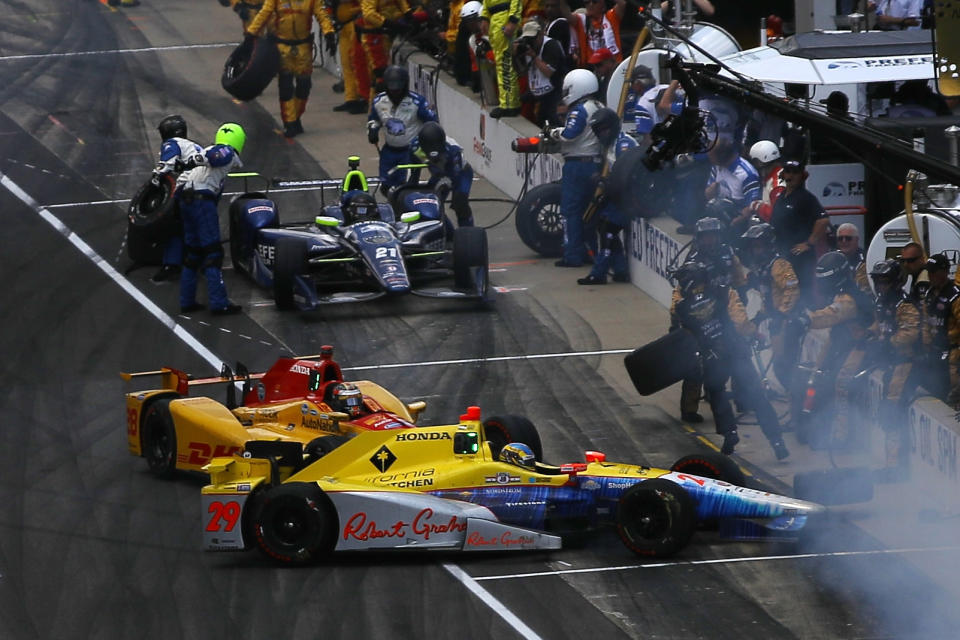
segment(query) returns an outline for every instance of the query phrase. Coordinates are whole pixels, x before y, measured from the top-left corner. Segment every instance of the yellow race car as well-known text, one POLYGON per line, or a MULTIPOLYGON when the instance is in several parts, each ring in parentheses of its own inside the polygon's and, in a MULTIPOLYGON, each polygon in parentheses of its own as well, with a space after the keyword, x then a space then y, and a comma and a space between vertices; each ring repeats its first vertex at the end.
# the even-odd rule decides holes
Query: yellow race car
POLYGON ((701 522, 717 522, 722 535, 740 539, 791 536, 804 527, 809 517, 824 512, 822 505, 744 487, 742 473, 731 460, 719 454, 696 454, 679 459, 670 470, 607 461, 600 452, 586 452, 586 461, 555 466, 539 463, 530 447, 518 441, 506 445, 495 455, 477 407, 470 407, 458 424, 395 432, 375 431, 362 433, 315 462, 305 463, 298 443, 257 443, 248 456, 217 457, 206 467, 212 482, 202 490, 202 519, 205 549, 215 551, 242 550, 256 546, 268 556, 287 565, 320 561, 336 551, 387 550, 504 551, 560 548, 563 536, 581 537, 605 525, 615 526, 625 547, 641 556, 671 556, 687 545, 701 522))
MULTIPOLYGON (((323 346, 318 359, 307 357, 280 358, 266 373, 234 373, 226 369, 220 377, 193 380, 186 373, 172 368, 122 375, 126 379, 152 375, 161 377, 162 387, 126 393, 127 436, 130 453, 146 459, 149 469, 158 476, 168 477, 177 470, 200 471, 215 457, 242 453, 250 441, 288 441, 300 444, 309 460, 318 459, 357 433, 414 428, 426 405, 423 401, 405 403, 380 385, 368 380, 344 381, 340 366, 333 358, 333 347, 323 346), (213 384, 228 384, 226 405, 209 397, 189 395, 191 388, 213 384), (235 401, 235 387, 242 383, 241 403, 235 401)), ((495 448, 518 439, 533 440, 539 453, 540 441, 532 424, 523 417, 509 416, 487 420, 495 448)))

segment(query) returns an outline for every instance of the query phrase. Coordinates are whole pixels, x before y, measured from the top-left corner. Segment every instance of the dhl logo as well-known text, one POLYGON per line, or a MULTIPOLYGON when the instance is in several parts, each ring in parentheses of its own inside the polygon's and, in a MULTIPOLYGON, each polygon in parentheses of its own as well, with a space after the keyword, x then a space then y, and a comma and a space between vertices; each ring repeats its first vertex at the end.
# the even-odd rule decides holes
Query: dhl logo
POLYGON ((221 444, 214 447, 206 443, 198 442, 192 442, 187 445, 189 452, 186 460, 187 464, 202 466, 207 463, 213 458, 218 457, 226 457, 242 451, 242 447, 225 445, 221 444))

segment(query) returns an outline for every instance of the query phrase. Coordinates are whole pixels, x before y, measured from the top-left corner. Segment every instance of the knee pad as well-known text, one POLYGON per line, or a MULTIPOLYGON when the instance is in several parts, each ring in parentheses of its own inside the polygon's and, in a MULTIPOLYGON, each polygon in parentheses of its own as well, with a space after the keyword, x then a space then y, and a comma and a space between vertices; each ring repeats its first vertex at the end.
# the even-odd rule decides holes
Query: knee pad
POLYGON ((218 243, 214 243, 200 248, 203 253, 201 267, 205 269, 210 267, 221 268, 222 266, 224 255, 221 245, 218 243))
POLYGON ((294 93, 296 98, 303 100, 306 100, 310 94, 312 86, 312 77, 308 75, 306 76, 298 76, 296 79, 296 87, 294 93))
POLYGON ((294 76, 291 74, 281 72, 278 76, 278 95, 281 102, 290 101, 294 96, 294 76))
POLYGON ((183 259, 183 265, 188 268, 194 270, 198 269, 203 262, 203 258, 204 256, 202 248, 192 247, 186 247, 183 259))

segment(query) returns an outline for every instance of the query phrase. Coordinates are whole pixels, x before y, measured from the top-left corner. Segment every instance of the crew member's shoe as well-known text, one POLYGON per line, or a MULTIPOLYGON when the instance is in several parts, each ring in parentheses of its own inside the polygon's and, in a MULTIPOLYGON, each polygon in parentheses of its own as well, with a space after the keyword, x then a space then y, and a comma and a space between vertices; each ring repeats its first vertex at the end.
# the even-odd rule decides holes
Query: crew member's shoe
POLYGON ((623 283, 627 283, 631 282, 629 273, 618 274, 614 273, 612 277, 613 282, 623 283))
POLYGON ((681 414, 681 418, 684 422, 700 424, 705 420, 702 415, 696 412, 684 412, 681 414))
POLYGON ((345 81, 341 80, 332 85, 332 90, 336 93, 343 93, 345 89, 344 88, 344 82, 345 81))
POLYGON ((365 100, 348 101, 347 103, 349 106, 346 113, 357 115, 362 114, 367 114, 369 110, 368 107, 368 102, 365 100))
POLYGON ((736 430, 732 430, 724 434, 724 440, 721 449, 721 453, 725 455, 731 455, 734 451, 736 444, 738 444, 740 439, 736 430))
POLYGON ((779 440, 772 443, 771 444, 775 454, 777 460, 783 460, 789 456, 789 452, 782 440, 779 440))
POLYGON ((175 281, 179 279, 181 269, 179 265, 164 264, 151 278, 151 282, 158 283, 169 281, 175 281))
POLYGON ((521 109, 517 108, 510 108, 494 107, 490 112, 490 117, 495 119, 499 119, 505 117, 513 117, 519 115, 521 109))
POLYGON ((205 305, 195 302, 194 303, 182 306, 181 307, 181 313, 188 313, 202 310, 206 308, 205 305))
POLYGON ((298 118, 297 120, 290 122, 284 123, 284 136, 288 138, 292 138, 304 132, 301 122, 298 118))
POLYGON ((591 274, 583 278, 579 278, 576 282, 580 285, 606 285, 606 279, 604 278, 597 277, 591 274))
POLYGON ((340 112, 345 112, 349 111, 350 107, 350 101, 345 102, 333 107, 331 111, 340 112))
POLYGON ((694 226, 685 224, 676 228, 676 233, 684 235, 693 235, 696 230, 694 226))
POLYGON ((211 309, 211 314, 217 316, 232 315, 239 314, 242 310, 242 306, 231 303, 226 306, 227 307, 211 309))

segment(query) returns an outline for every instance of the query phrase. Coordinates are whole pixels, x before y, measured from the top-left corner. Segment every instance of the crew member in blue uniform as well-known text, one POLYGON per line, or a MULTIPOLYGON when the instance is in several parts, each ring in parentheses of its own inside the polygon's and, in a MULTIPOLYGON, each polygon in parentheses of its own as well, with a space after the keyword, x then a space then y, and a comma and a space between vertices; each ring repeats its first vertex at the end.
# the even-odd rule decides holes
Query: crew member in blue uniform
POLYGON ((176 192, 183 218, 185 253, 180 282, 180 303, 182 312, 193 312, 205 307, 196 300, 198 271, 202 270, 206 278, 211 313, 218 315, 235 314, 241 312, 241 307, 232 303, 228 298, 221 271, 223 254, 217 208, 227 174, 234 169, 243 166, 239 156, 245 144, 246 134, 240 125, 233 123, 225 123, 216 131, 215 144, 203 150, 206 163, 185 173, 183 182, 176 192))
MULTIPOLYGON (((451 193, 451 206, 457 217, 458 227, 473 226, 474 222, 469 201, 469 196, 473 179, 473 168, 463 160, 463 149, 453 140, 447 137, 442 127, 436 121, 423 124, 418 136, 411 145, 413 162, 426 163, 431 176, 427 186, 434 188, 448 180, 451 193)), ((438 194, 442 198, 446 194, 438 194)))
POLYGON ((588 124, 592 115, 603 106, 595 97, 598 87, 597 77, 587 69, 575 69, 568 73, 563 82, 561 100, 568 108, 565 126, 552 129, 549 133, 550 137, 561 142, 561 150, 564 160, 561 179, 562 191, 560 208, 564 227, 563 258, 555 263, 558 267, 581 267, 587 260, 588 256, 585 241, 583 215, 594 193, 595 176, 601 171, 602 148, 596 135, 588 124))
POLYGON ((383 79, 386 90, 378 94, 373 101, 367 124, 368 139, 371 144, 378 144, 380 130, 384 128, 384 145, 380 150, 379 171, 382 191, 406 183, 407 172, 393 169, 398 165, 406 163, 409 159, 411 142, 416 138, 422 125, 427 122, 437 122, 438 118, 436 113, 429 105, 425 97, 408 89, 409 81, 409 74, 406 68, 395 65, 387 68, 384 73, 383 79))

